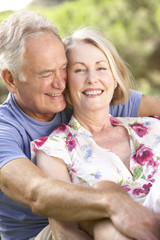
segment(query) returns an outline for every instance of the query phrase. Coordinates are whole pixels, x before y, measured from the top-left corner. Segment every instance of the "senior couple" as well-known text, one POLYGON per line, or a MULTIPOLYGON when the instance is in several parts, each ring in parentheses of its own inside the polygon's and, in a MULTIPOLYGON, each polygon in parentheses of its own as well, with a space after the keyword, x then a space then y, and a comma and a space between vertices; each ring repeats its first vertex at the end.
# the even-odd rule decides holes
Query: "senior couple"
POLYGON ((111 116, 127 116, 134 117, 139 116, 160 115, 159 106, 160 99, 149 96, 142 96, 139 92, 129 91, 128 86, 130 74, 114 47, 96 31, 89 29, 82 29, 66 40, 62 41, 55 26, 44 17, 37 13, 27 11, 14 13, 0 24, 0 63, 1 75, 10 93, 7 99, 0 107, 0 230, 2 240, 49 239, 79 239, 83 240, 96 239, 115 239, 158 240, 160 236, 160 218, 158 205, 159 195, 153 202, 158 176, 160 151, 158 134, 159 120, 147 118, 124 118, 115 119, 111 116), (72 105, 73 111, 68 109, 63 95, 67 82, 66 98, 68 105, 72 105), (147 153, 148 158, 139 158, 138 150, 143 154, 147 153), (48 226, 48 218, 52 230, 48 226))

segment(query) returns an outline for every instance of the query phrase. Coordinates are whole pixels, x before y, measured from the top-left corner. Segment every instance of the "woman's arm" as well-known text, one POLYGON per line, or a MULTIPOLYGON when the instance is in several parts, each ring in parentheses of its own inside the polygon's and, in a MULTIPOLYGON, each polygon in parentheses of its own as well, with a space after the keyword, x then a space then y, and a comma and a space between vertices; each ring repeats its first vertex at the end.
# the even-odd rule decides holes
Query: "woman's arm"
MULTIPOLYGON (((120 232, 116 230, 111 221, 97 221, 93 222, 89 221, 90 222, 81 223, 81 228, 83 224, 85 232, 79 229, 78 225, 76 223, 57 221, 53 219, 49 219, 50 226, 56 240, 63 240, 61 239, 68 240, 72 240, 70 239, 77 240, 75 239, 80 240, 78 239, 84 240, 91 239, 87 233, 86 235, 86 232, 90 233, 92 236, 94 231, 94 239, 102 240, 106 240, 105 236, 108 230, 107 240, 112 240, 113 235, 117 236, 118 237, 114 239, 121 240, 125 240, 129 239, 121 234, 120 232), (91 226, 94 230, 95 231, 90 230, 91 226)), ((36 155, 37 162, 37 166, 44 172, 47 177, 62 180, 71 183, 71 179, 67 169, 66 165, 62 159, 52 157, 47 155, 42 151, 38 151, 36 155)))
POLYGON ((63 160, 62 159, 53 157, 46 154, 42 151, 38 150, 36 154, 36 161, 37 165, 43 172, 48 178, 51 178, 64 181, 70 183, 71 183, 71 179, 67 169, 67 167, 63 160))
MULTIPOLYGON (((62 159, 52 157, 47 155, 42 151, 38 151, 36 155, 37 165, 44 173, 48 178, 52 178, 62 180, 66 182, 71 183, 70 175, 69 174, 66 165, 62 159)), ((77 223, 69 222, 58 221, 50 218, 49 221, 55 240, 80 240, 78 239, 85 240, 91 240, 91 239, 88 234, 79 229, 77 223)))
POLYGON ((130 240, 132 239, 125 236, 116 229, 113 224, 109 219, 105 219, 107 220, 102 220, 97 222, 94 227, 93 229, 94 235, 94 240, 107 240, 105 239, 110 240, 130 240))
POLYGON ((138 116, 143 116, 141 117, 145 116, 160 115, 160 97, 147 96, 143 95, 141 101, 138 113, 138 116))

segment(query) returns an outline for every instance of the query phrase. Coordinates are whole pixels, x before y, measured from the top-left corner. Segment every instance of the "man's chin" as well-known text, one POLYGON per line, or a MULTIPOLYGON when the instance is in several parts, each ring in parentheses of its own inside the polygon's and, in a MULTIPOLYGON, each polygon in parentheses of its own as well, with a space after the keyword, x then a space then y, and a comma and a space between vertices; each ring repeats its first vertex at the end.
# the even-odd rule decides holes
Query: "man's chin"
POLYGON ((65 101, 63 104, 57 104, 56 108, 55 106, 55 111, 56 113, 60 112, 64 110, 66 106, 66 105, 65 101))

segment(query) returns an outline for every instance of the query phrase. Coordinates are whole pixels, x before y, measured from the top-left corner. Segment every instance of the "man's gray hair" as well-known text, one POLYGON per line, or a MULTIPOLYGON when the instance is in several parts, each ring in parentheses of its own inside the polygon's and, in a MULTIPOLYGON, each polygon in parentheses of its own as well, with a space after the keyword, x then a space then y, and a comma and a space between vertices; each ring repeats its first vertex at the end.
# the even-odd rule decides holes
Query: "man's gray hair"
POLYGON ((46 32, 54 34, 61 40, 61 38, 59 34, 56 26, 50 21, 42 15, 38 13, 30 11, 21 11, 15 13, 11 15, 6 19, 0 23, 0 72, 4 69, 8 69, 11 73, 13 77, 18 79, 21 81, 25 81, 22 70, 24 66, 24 57, 23 57, 25 50, 25 42, 27 38, 33 38, 38 36, 46 32))

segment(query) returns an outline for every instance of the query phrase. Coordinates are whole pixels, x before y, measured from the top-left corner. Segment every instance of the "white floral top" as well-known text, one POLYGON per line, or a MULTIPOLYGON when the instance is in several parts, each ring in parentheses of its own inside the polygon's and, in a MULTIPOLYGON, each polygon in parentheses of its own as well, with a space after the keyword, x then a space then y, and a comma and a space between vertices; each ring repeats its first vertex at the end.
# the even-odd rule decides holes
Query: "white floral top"
POLYGON ((31 143, 32 157, 39 148, 49 155, 63 159, 67 166, 73 183, 87 186, 91 186, 99 181, 108 180, 115 182, 123 186, 132 198, 139 200, 144 199, 149 192, 155 180, 160 174, 160 122, 158 119, 149 117, 137 118, 114 118, 110 115, 110 120, 113 125, 123 125, 128 131, 130 139, 131 154, 130 163, 130 172, 126 167, 118 156, 112 151, 102 148, 96 144, 90 132, 82 127, 74 117, 72 117, 68 125, 61 124, 47 137, 38 139, 31 143))

